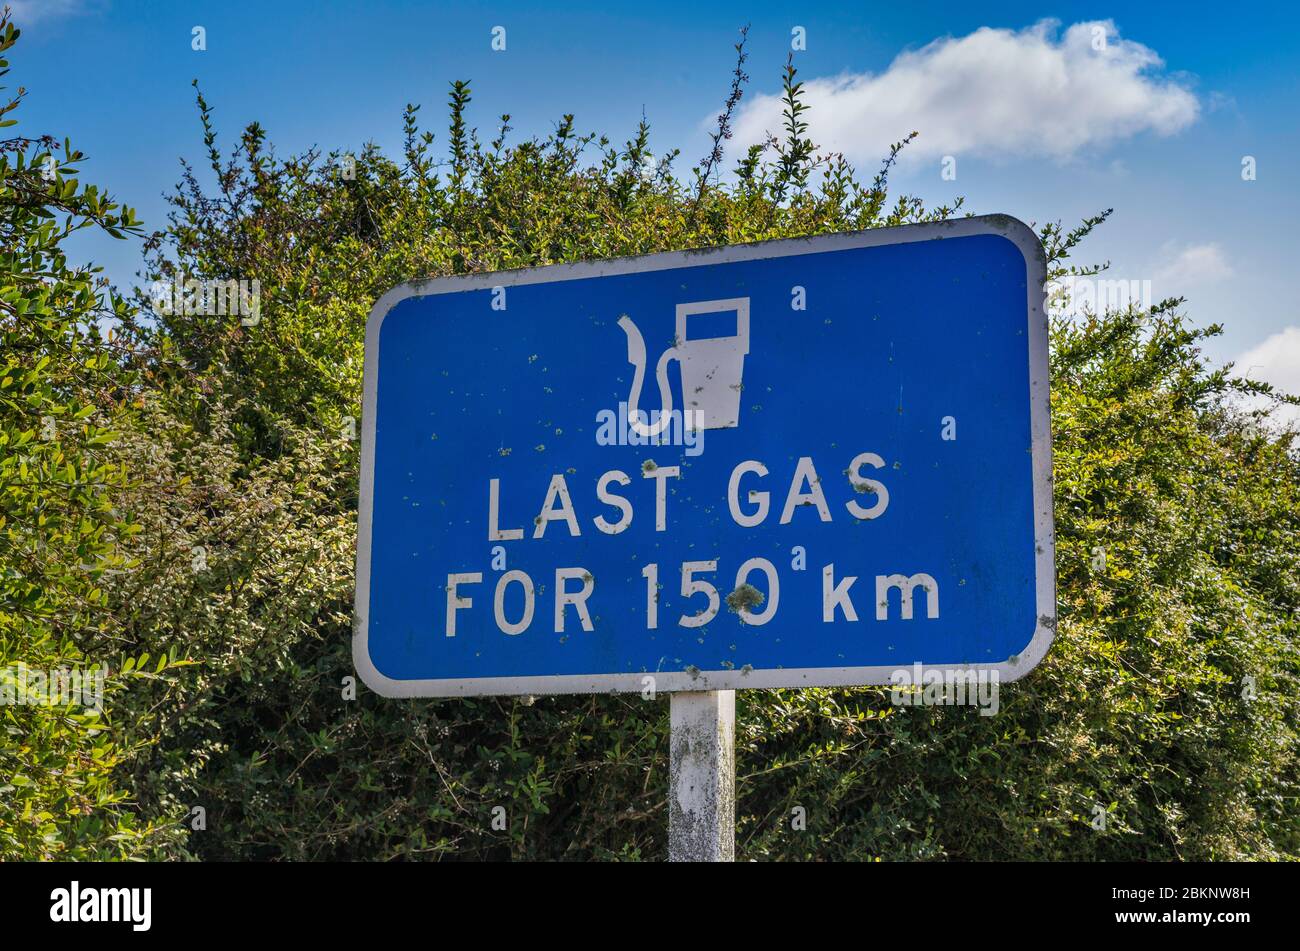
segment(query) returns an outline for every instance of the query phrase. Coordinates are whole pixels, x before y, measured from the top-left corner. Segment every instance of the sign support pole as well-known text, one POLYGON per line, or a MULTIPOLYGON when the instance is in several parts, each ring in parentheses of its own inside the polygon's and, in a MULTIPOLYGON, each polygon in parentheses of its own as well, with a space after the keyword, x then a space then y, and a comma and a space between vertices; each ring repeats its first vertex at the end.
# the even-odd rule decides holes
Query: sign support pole
POLYGON ((669 861, 724 862, 734 861, 735 775, 735 690, 675 692, 670 695, 669 861))

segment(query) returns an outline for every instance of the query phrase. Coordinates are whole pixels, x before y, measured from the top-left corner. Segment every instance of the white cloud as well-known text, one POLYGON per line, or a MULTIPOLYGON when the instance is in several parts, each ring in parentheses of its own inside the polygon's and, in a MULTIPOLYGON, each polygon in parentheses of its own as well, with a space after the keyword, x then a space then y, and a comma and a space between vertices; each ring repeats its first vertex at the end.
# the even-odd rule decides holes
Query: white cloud
POLYGON ((1234 272, 1219 243, 1212 242, 1204 244, 1190 245, 1181 248, 1169 243, 1162 249, 1161 258, 1153 274, 1153 280, 1161 289, 1157 296, 1173 296, 1182 292, 1178 289, 1190 285, 1201 285, 1231 277, 1234 272))
POLYGON ((1289 393, 1300 395, 1300 326, 1290 326, 1268 337, 1260 344, 1241 355, 1235 362, 1237 371, 1242 375, 1258 381, 1267 382, 1289 393))
POLYGON ((19 28, 29 27, 43 20, 52 20, 57 18, 76 15, 87 11, 86 0, 3 0, 0 6, 6 5, 10 7, 12 15, 12 22, 19 28))
MULTIPOLYGON (((1289 394, 1300 395, 1300 326, 1290 326, 1272 335, 1255 347, 1242 354, 1235 362, 1235 371, 1248 379, 1271 384, 1278 389, 1289 394)), ((1275 416, 1281 421, 1289 421, 1300 427, 1300 407, 1284 406, 1275 410, 1275 416)))
MULTIPOLYGON (((1164 63, 1154 50, 1136 41, 1122 39, 1112 20, 1076 23, 1059 36, 1059 23, 1047 20, 1020 31, 983 27, 966 36, 940 38, 918 50, 901 53, 882 74, 852 74, 807 80, 805 88, 810 134, 822 148, 844 152, 851 160, 873 162, 884 155, 889 144, 916 129, 922 134, 904 154, 912 158, 1033 156, 1067 159, 1084 150, 1148 132, 1169 136, 1194 123, 1201 106, 1186 85, 1161 73, 1164 63)), ((763 94, 745 103, 735 123, 735 141, 741 149, 765 139, 767 131, 781 135, 781 96, 763 94)))

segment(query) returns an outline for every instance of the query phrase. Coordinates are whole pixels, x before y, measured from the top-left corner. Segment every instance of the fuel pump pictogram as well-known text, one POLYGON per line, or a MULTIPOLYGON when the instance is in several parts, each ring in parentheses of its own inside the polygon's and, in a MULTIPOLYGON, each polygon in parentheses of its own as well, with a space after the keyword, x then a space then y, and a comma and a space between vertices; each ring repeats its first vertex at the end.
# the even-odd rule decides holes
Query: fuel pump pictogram
POLYGON ((676 304, 676 332, 674 345, 663 352, 657 362, 655 372, 662 410, 654 422, 645 422, 639 406, 647 368, 647 353, 643 337, 633 321, 624 314, 617 322, 627 335, 628 361, 635 368, 628 401, 628 422, 638 434, 645 437, 656 437, 669 425, 674 407, 668 372, 669 361, 678 360, 683 390, 682 410, 690 428, 707 429, 733 428, 738 426, 744 359, 749 351, 749 297, 676 304), (728 312, 736 313, 736 334, 729 336, 688 339, 688 317, 695 315, 728 312))

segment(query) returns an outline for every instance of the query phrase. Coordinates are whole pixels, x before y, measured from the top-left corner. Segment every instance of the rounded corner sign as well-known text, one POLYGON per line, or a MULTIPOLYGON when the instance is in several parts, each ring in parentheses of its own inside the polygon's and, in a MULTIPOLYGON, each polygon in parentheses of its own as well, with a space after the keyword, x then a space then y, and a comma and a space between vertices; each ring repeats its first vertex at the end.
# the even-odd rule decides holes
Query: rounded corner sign
POLYGON ((384 696, 457 696, 890 684, 922 671, 1016 680, 1043 659, 1054 634, 1055 592, 1044 255, 1036 235, 1015 218, 991 217, 410 283, 391 290, 374 306, 366 332, 354 656, 364 683, 384 696))

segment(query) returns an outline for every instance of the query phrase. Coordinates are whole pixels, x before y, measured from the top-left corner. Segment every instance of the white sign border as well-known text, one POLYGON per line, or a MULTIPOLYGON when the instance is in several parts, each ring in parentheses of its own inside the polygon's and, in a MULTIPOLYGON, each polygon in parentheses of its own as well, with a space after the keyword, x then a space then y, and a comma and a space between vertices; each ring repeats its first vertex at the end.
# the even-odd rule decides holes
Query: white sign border
POLYGON ((373 498, 375 426, 379 334, 384 318, 398 303, 411 297, 562 281, 981 235, 1000 235, 1020 249, 1026 264, 1035 549, 1036 627, 1025 650, 999 663, 925 666, 924 671, 996 673, 1001 683, 1022 678, 1042 660, 1054 639, 1056 621, 1055 556, 1049 390, 1048 325, 1045 310, 1046 261, 1039 237, 1024 223, 1008 215, 989 215, 947 221, 719 247, 407 282, 392 289, 376 302, 367 320, 364 356, 360 487, 354 611, 353 661, 366 687, 385 697, 449 697, 642 692, 649 677, 656 692, 746 689, 888 685, 894 672, 911 669, 911 661, 888 666, 652 671, 607 674, 408 680, 390 679, 374 666, 367 647, 373 498))

